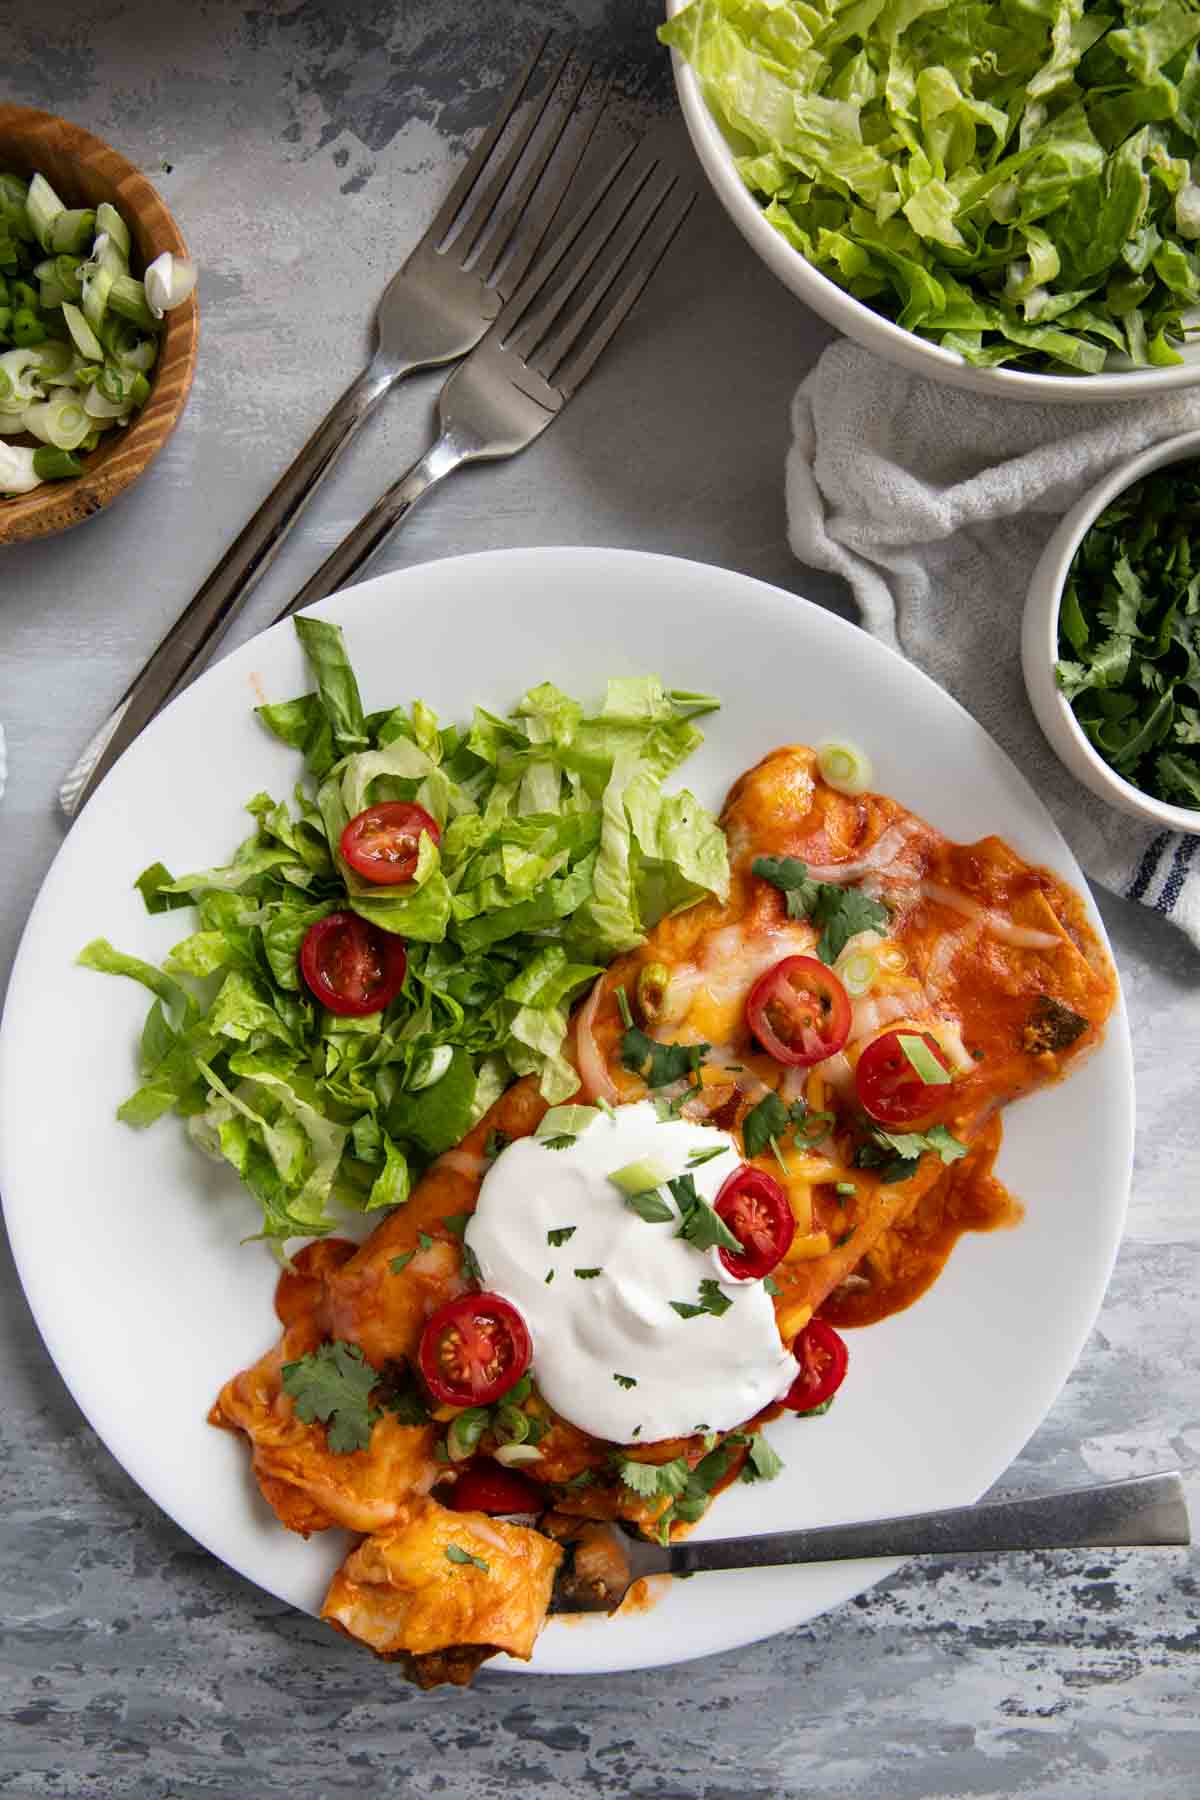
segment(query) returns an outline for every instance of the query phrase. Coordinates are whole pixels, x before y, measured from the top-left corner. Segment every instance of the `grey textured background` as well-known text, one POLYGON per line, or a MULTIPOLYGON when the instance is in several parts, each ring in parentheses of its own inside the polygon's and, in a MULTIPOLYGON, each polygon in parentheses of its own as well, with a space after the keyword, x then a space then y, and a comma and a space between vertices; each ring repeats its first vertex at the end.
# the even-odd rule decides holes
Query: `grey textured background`
MULTIPOLYGON (((0 1794, 82 1798, 240 1795, 656 1796, 721 1800, 752 1794, 975 1800, 1014 1795, 1071 1800, 1185 1800, 1200 1793, 1196 1682, 1200 1626, 1195 1557, 1135 1552, 917 1564, 815 1625, 742 1652, 674 1669, 592 1680, 481 1678, 472 1692, 417 1695, 385 1668, 216 1564, 143 1497, 84 1424, 45 1354, 0 1241, 0 1794)), ((182 426, 142 483, 113 509, 61 539, 0 554, 0 717, 9 729, 11 784, 0 809, 0 982, 5 981, 25 916, 60 837, 52 789, 91 728, 361 360, 374 296, 417 234, 541 23, 560 27, 626 75, 626 122, 669 122, 675 109, 652 1, 270 0, 249 9, 223 0, 10 0, 5 12, 5 97, 63 112, 113 141, 157 178, 202 264, 203 344, 195 393, 182 426)), ((830 582, 796 566, 786 547, 781 484, 788 398, 829 334, 756 263, 705 193, 676 253, 592 384, 542 442, 516 462, 456 478, 398 537, 380 568, 496 545, 572 542, 643 547, 720 563, 841 606, 830 582)), ((1137 1052, 1139 1143, 1128 1233, 1096 1332, 1053 1412, 1001 1486, 1017 1492, 1183 1464, 1200 1497, 1196 1311, 1200 958, 1158 921, 1101 897, 1126 985, 1137 1052)), ((233 642, 262 625, 425 439, 436 381, 425 378, 383 411, 249 607, 233 642)))

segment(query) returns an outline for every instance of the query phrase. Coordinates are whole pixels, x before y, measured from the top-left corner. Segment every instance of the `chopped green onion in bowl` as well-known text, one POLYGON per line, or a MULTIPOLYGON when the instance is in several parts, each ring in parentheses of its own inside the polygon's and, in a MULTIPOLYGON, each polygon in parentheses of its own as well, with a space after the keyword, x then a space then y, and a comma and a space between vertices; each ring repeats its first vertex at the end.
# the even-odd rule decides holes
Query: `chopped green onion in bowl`
POLYGON ((163 312, 183 302, 195 286, 195 269, 187 259, 163 254, 146 269, 149 288, 130 271, 131 233, 117 209, 105 202, 95 209, 69 209, 40 173, 27 184, 13 174, 0 174, 0 497, 30 492, 44 481, 66 479, 84 472, 76 454, 94 450, 104 432, 127 424, 150 396, 149 375, 157 356, 163 312), (51 457, 36 452, 32 439, 61 454, 51 457))

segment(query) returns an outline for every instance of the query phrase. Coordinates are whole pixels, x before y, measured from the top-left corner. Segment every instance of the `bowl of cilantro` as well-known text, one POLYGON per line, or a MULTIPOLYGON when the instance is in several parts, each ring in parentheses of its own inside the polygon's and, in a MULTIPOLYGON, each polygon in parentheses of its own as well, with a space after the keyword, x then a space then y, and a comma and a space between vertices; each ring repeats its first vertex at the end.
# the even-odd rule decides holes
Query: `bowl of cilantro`
POLYGON ((1200 430, 1167 440, 1116 468, 1068 512, 1049 541, 1031 578, 1022 624, 1022 663, 1027 692, 1042 730, 1065 766, 1094 793, 1123 811, 1162 828, 1200 835, 1200 430))

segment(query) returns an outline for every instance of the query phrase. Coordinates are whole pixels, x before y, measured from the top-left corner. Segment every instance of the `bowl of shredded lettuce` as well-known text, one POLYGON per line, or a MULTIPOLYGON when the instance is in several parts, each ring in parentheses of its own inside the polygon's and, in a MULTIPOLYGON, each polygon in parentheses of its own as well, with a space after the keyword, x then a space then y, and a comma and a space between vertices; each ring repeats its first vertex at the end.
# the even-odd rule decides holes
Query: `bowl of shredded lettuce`
POLYGON ((685 121, 714 189, 742 234, 784 284, 846 335, 919 373, 983 391, 1050 401, 1135 399, 1200 380, 1200 54, 1200 5, 1190 0, 855 0, 669 0, 659 36, 671 48, 685 121))

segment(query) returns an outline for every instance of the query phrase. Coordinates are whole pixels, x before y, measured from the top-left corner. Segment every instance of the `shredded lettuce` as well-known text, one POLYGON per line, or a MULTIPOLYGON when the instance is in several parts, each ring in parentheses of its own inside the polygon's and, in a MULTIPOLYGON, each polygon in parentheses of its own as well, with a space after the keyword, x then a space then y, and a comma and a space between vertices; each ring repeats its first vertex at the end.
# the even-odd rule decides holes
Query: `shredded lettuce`
POLYGON ((874 0, 694 0, 658 33, 693 65, 708 104, 730 143, 740 175, 774 226, 814 267, 864 303, 974 364, 1079 373, 1098 372, 1114 352, 1138 366, 1177 363, 1189 312, 1200 300, 1200 189, 1193 170, 1200 142, 1200 8, 1191 0, 874 0))
POLYGON ((140 1085, 118 1111, 125 1123, 141 1128, 174 1110, 200 1148, 230 1163, 262 1207, 262 1235, 278 1239, 329 1232, 341 1207, 368 1210, 402 1204, 428 1161, 457 1143, 515 1077, 534 1074, 551 1105, 568 1100, 580 1083, 564 1052, 570 1009, 614 954, 637 945, 659 918, 709 895, 727 897, 729 876, 724 837, 712 816, 686 791, 664 792, 663 781, 703 739, 693 720, 718 704, 708 695, 665 689, 655 677, 613 680, 595 714, 547 682, 528 690, 505 719, 477 708, 469 727, 443 726, 424 702, 367 715, 339 627, 302 616, 294 622, 317 684, 315 693, 257 709, 264 726, 303 757, 306 771, 289 804, 259 792, 246 803, 255 827, 227 864, 178 877, 157 863, 137 878, 148 912, 195 906, 195 929, 174 946, 161 970, 98 939, 80 954, 86 967, 138 980, 155 996, 140 1040, 140 1085), (385 1013, 362 1018, 333 1016, 312 999, 298 971, 299 948, 313 923, 346 906, 408 943, 406 985, 385 1013), (344 824, 367 806, 389 800, 415 800, 439 822, 440 843, 424 834, 413 880, 395 887, 371 886, 340 860, 344 824))

